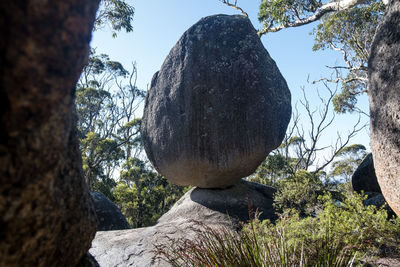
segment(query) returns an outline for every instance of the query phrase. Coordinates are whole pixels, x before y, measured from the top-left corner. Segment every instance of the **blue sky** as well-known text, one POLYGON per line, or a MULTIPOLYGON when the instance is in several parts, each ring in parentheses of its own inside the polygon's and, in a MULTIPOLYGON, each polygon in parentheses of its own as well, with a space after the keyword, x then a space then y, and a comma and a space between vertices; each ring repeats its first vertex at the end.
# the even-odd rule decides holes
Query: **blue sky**
MULTIPOLYGON (((217 0, 140 0, 130 2, 135 8, 135 14, 133 23, 134 31, 128 34, 121 32, 117 38, 112 38, 110 33, 107 29, 96 31, 93 36, 92 45, 98 53, 107 53, 111 59, 119 61, 128 69, 132 62, 136 62, 138 71, 138 86, 145 90, 150 82, 153 74, 158 71, 170 50, 184 32, 201 18, 207 16, 215 14, 238 14, 238 11, 224 5, 217 0)), ((307 84, 307 78, 313 80, 329 76, 330 72, 325 66, 342 62, 340 54, 331 50, 312 52, 313 38, 310 33, 315 25, 309 25, 292 29, 288 29, 262 37, 263 44, 277 64, 287 82, 292 94, 292 107, 301 97, 301 86, 304 86, 311 102, 315 104, 317 99, 316 88, 307 84)), ((349 127, 359 118, 355 115, 338 115, 335 123, 328 134, 321 139, 321 145, 327 146, 335 140, 337 131, 345 133, 349 127)), ((262 28, 257 19, 258 6, 260 2, 256 0, 239 0, 238 4, 248 13, 252 22, 256 29, 262 28)), ((357 136, 352 143, 361 143, 369 148, 368 128, 357 136)), ((368 101, 366 96, 360 99, 360 107, 364 110, 368 110, 368 101)), ((303 125, 307 130, 307 124, 305 120, 303 125)), ((368 118, 364 118, 365 123, 368 118)))

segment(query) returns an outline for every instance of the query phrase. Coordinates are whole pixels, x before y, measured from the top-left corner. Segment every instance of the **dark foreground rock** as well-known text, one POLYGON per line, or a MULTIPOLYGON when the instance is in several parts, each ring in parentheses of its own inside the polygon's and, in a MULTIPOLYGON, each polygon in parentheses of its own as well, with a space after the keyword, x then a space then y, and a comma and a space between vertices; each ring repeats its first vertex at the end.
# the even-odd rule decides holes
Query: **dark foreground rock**
POLYGON ((74 266, 87 251, 96 232, 96 218, 87 187, 83 179, 78 141, 76 132, 74 96, 75 84, 87 59, 90 39, 98 1, 94 0, 44 1, 0 1, 0 179, 0 266, 74 266))
POLYGON ((381 190, 377 180, 374 167, 373 158, 372 153, 368 154, 357 168, 352 177, 351 180, 353 190, 359 192, 363 191, 366 192, 374 192, 381 193, 381 190))
POLYGON ((205 189, 195 188, 186 193, 171 209, 171 210, 161 217, 155 226, 151 227, 127 230, 101 232, 97 232, 96 237, 93 241, 90 252, 96 259, 102 267, 115 266, 136 266, 140 267, 151 266, 169 266, 166 262, 160 259, 153 261, 155 245, 168 243, 170 238, 177 238, 181 237, 190 238, 195 238, 196 234, 195 229, 199 229, 199 222, 210 227, 225 227, 233 231, 237 229, 239 221, 246 222, 249 217, 249 205, 254 212, 257 209, 262 212, 262 218, 274 218, 274 213, 272 205, 272 195, 276 190, 273 188, 244 181, 241 182, 229 189, 205 189))
POLYGON ((397 215, 400 215, 400 110, 400 32, 400 1, 396 0, 390 0, 387 8, 386 13, 380 23, 374 39, 368 64, 369 68, 369 81, 370 87, 369 92, 371 123, 370 121, 371 133, 371 144, 374 161, 375 170, 381 190, 387 202, 397 215))
POLYGON ((124 216, 121 212, 119 208, 105 196, 101 193, 97 192, 90 192, 93 201, 98 222, 98 231, 119 230, 130 229, 129 224, 124 216))
POLYGON ((242 16, 214 15, 202 19, 186 31, 170 52, 159 71, 154 75, 146 100, 141 132, 146 152, 154 167, 171 182, 181 185, 194 185, 204 188, 224 188, 232 185, 241 178, 250 175, 272 150, 280 145, 285 133, 291 114, 291 97, 286 83, 275 63, 266 51, 249 19, 242 16))

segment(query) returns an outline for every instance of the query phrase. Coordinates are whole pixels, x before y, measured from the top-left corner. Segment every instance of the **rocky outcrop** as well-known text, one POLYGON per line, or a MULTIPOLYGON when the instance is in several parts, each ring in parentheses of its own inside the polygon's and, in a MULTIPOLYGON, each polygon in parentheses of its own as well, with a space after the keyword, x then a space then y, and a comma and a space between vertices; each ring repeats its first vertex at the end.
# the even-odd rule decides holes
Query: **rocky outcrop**
POLYGON ((260 211, 263 219, 274 219, 274 211, 272 205, 272 196, 276 189, 273 188, 245 181, 241 181, 232 187, 227 189, 208 189, 194 188, 189 191, 165 214, 161 217, 155 226, 151 227, 127 230, 101 232, 97 232, 96 237, 93 242, 90 252, 96 259, 102 267, 115 266, 169 266, 166 262, 161 259, 154 259, 155 255, 155 245, 160 244, 168 244, 171 238, 174 239, 182 237, 189 238, 196 238, 196 231, 201 229, 201 225, 207 225, 207 227, 224 227, 233 231, 237 229, 239 221, 246 222, 249 218, 249 210, 260 211))
POLYGON ((119 208, 105 196, 101 193, 97 192, 90 192, 93 201, 96 214, 98 222, 98 231, 121 230, 126 229, 130 229, 129 224, 124 216, 121 212, 119 208))
POLYGON ((372 153, 368 154, 357 168, 352 177, 351 180, 353 190, 359 192, 363 191, 366 192, 374 192, 381 193, 381 190, 377 180, 373 163, 373 158, 372 153))
POLYGON ((374 39, 368 64, 369 68, 369 81, 370 85, 369 94, 371 123, 370 121, 371 133, 371 144, 374 161, 375 170, 381 190, 387 202, 397 215, 400 215, 400 110, 400 33, 400 1, 390 0, 387 8, 386 13, 380 23, 374 39))
POLYGON ((194 185, 204 188, 224 188, 232 185, 241 178, 250 175, 272 150, 279 146, 284 136, 291 114, 291 97, 286 83, 275 63, 266 51, 249 19, 242 16, 214 15, 202 19, 186 31, 170 52, 159 71, 154 75, 147 95, 142 123, 141 132, 146 152, 154 167, 171 182, 181 185, 194 185))
POLYGON ((158 220, 158 223, 164 223, 172 221, 177 217, 189 220, 202 221, 206 218, 211 224, 216 223, 221 224, 221 222, 226 221, 226 216, 230 216, 228 222, 232 221, 237 222, 245 222, 254 217, 254 213, 260 213, 260 219, 274 219, 274 209, 272 208, 273 200, 273 195, 276 191, 275 188, 243 180, 240 180, 240 182, 229 188, 223 190, 219 189, 209 189, 195 188, 186 193, 171 209, 158 220))
POLYGON ((96 223, 95 214, 87 187, 83 179, 75 122, 74 91, 75 85, 88 55, 89 43, 98 2, 94 0, 84 1, 77 0, 61 1, 0 1, 0 50, 1 56, 0 65, 0 266, 74 266, 87 251, 96 232, 96 223))

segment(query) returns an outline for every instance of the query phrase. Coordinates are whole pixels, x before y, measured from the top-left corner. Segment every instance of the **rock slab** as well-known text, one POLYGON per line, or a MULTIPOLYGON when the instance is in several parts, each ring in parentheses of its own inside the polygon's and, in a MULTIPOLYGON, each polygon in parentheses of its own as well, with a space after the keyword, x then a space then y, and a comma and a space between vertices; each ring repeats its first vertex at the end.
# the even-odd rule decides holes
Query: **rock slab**
POLYGON ((372 45, 371 52, 368 64, 369 68, 369 79, 370 87, 369 91, 370 107, 370 130, 371 144, 375 170, 381 190, 387 202, 397 215, 400 216, 400 107, 400 1, 391 0, 389 3, 385 14, 379 25, 372 45))
POLYGON ((372 153, 370 153, 365 157, 352 176, 351 181, 353 190, 359 192, 363 191, 366 192, 372 192, 381 193, 381 191, 375 172, 372 153))
POLYGON ((284 136, 291 114, 291 96, 285 80, 274 62, 266 51, 249 19, 242 16, 214 15, 202 19, 186 31, 170 52, 159 71, 154 75, 146 99, 141 131, 145 149, 149 159, 157 170, 173 183, 180 185, 194 185, 204 188, 224 188, 232 185, 241 178, 250 175, 272 150, 279 146, 284 136))
POLYGON ((96 231, 96 218, 88 189, 83 178, 75 121, 74 87, 87 58, 92 29, 99 0, 39 1, 0 1, 0 182, 0 266, 75 266, 89 248, 96 231))
POLYGON ((199 228, 198 221, 210 227, 224 227, 233 231, 236 230, 240 221, 245 222, 249 219, 249 206, 252 206, 253 211, 257 210, 262 211, 262 218, 267 219, 274 219, 274 211, 272 205, 272 196, 275 191, 274 188, 244 181, 242 181, 228 189, 208 189, 194 188, 189 191, 165 214, 161 217, 155 226, 136 229, 113 231, 98 231, 93 242, 90 252, 95 258, 101 267, 122 266, 135 266, 139 267, 154 266, 170 266, 163 259, 154 259, 155 254, 154 251, 156 244, 166 244, 172 239, 176 239, 181 237, 190 238, 196 238, 196 232, 193 230, 199 228))
POLYGON ((118 207, 110 200, 106 196, 101 193, 97 192, 90 192, 93 201, 97 219, 98 223, 98 228, 97 226, 98 231, 121 230, 126 229, 130 229, 130 226, 126 219, 118 207))

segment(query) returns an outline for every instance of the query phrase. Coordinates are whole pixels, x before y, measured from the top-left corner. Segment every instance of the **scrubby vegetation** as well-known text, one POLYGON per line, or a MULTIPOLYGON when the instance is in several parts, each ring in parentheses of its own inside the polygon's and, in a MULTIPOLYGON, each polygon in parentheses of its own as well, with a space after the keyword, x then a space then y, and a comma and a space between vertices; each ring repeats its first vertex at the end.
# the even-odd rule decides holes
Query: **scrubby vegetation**
POLYGON ((375 258, 400 255, 400 220, 396 217, 389 217, 387 206, 377 207, 373 205, 365 206, 366 195, 351 191, 347 178, 340 182, 323 182, 321 178, 327 178, 325 173, 314 173, 301 169, 294 173, 284 176, 268 171, 269 165, 280 166, 288 166, 287 161, 276 161, 277 154, 271 156, 262 164, 257 172, 249 179, 257 180, 275 186, 277 191, 274 197, 274 204, 278 217, 276 221, 259 221, 257 217, 242 226, 241 231, 235 232, 226 228, 218 229, 200 225, 201 230, 197 230, 198 238, 184 238, 172 240, 170 244, 157 247, 157 254, 175 266, 365 266, 375 258))
POLYGON ((386 209, 373 206, 364 206, 362 194, 353 193, 345 196, 342 202, 337 201, 328 193, 317 198, 322 206, 322 212, 316 216, 301 217, 297 211, 292 209, 286 209, 275 222, 252 220, 237 233, 231 231, 227 229, 214 229, 210 227, 203 226, 202 231, 198 231, 198 239, 178 239, 164 246, 158 246, 157 252, 175 266, 364 266, 365 260, 378 256, 398 254, 400 242, 400 222, 398 218, 388 218, 386 209))

